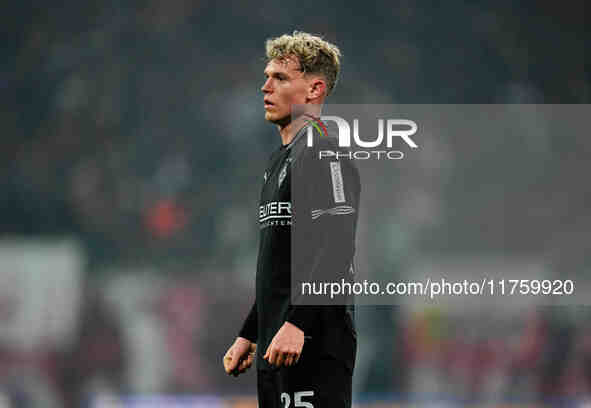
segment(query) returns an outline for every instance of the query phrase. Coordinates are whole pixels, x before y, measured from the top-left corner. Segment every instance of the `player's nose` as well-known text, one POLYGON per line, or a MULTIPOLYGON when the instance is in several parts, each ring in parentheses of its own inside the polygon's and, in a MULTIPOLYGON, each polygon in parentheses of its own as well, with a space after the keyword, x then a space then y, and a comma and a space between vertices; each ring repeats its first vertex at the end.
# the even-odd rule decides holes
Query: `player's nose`
POLYGON ((261 86, 261 90, 263 93, 267 93, 271 91, 271 86, 270 81, 271 83, 271 78, 268 78, 264 83, 262 87, 261 86))

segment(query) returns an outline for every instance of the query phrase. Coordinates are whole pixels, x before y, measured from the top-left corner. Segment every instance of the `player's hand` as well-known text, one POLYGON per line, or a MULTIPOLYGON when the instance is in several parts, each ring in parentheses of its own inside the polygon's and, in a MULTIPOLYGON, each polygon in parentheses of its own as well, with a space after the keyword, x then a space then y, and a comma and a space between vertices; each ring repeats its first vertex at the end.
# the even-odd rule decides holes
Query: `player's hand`
POLYGON ((301 354, 304 343, 304 333, 301 329, 289 322, 285 322, 273 338, 267 349, 263 358, 269 362, 269 364, 279 367, 283 365, 288 367, 298 362, 301 354))
POLYGON ((233 345, 228 350, 223 358, 223 362, 224 368, 227 374, 237 376, 243 373, 251 367, 254 360, 256 349, 256 344, 242 337, 237 337, 233 345))

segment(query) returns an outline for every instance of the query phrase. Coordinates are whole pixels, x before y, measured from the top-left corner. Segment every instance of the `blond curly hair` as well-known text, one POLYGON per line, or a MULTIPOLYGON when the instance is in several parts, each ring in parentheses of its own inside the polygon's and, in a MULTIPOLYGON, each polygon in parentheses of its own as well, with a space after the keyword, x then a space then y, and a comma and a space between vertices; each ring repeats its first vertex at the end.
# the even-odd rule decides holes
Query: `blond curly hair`
POLYGON ((300 64, 300 70, 305 73, 315 74, 319 74, 323 76, 327 83, 327 95, 331 93, 337 82, 340 69, 340 63, 341 53, 338 47, 324 40, 320 36, 298 31, 294 31, 291 35, 287 34, 266 40, 266 52, 267 62, 276 59, 282 59, 291 56, 296 56, 300 64))

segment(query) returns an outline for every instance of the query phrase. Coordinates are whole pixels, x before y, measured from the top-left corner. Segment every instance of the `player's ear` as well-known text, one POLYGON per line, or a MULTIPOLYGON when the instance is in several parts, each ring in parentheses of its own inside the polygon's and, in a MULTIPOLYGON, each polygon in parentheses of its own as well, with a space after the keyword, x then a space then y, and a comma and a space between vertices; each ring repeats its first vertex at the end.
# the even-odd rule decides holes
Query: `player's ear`
POLYGON ((319 77, 313 77, 310 82, 309 94, 309 98, 311 99, 315 99, 326 95, 326 83, 323 78, 319 77))

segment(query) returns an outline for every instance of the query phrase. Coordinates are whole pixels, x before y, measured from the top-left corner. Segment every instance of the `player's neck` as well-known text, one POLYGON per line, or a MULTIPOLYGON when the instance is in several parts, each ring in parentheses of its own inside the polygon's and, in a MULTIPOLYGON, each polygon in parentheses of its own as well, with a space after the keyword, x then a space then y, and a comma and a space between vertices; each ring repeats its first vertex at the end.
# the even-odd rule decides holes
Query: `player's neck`
POLYGON ((292 121, 288 124, 284 126, 278 126, 278 128, 282 143, 284 146, 289 144, 293 139, 301 128, 305 125, 305 121, 301 118, 292 121))
POLYGON ((284 126, 278 124, 278 128, 283 145, 289 144, 297 134, 310 120, 310 118, 316 118, 320 116, 321 106, 320 104, 312 104, 297 107, 298 111, 294 116, 297 117, 284 126))

